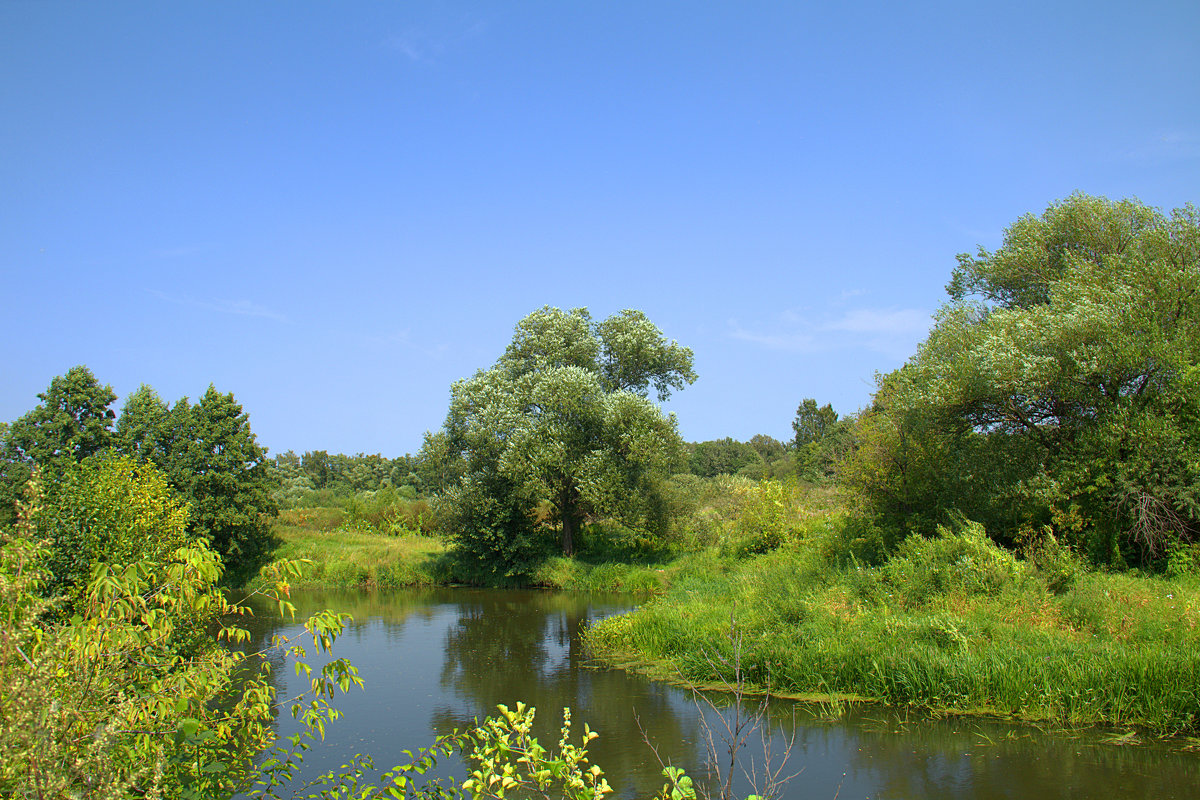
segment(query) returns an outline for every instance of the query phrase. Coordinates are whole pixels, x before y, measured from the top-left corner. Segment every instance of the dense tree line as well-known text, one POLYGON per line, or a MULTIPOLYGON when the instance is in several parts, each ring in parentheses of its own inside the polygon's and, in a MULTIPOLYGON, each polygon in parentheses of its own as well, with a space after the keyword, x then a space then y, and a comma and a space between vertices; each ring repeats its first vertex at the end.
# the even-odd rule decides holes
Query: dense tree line
POLYGON ((379 454, 331 454, 324 450, 308 451, 299 456, 291 450, 275 456, 271 463, 271 468, 280 485, 278 497, 281 503, 289 506, 333 498, 344 498, 360 492, 373 492, 388 487, 409 487, 413 494, 421 492, 428 482, 421 474, 418 460, 408 455, 390 459, 379 454))
POLYGON ((740 442, 731 438, 687 444, 688 470, 691 474, 706 478, 722 475, 738 475, 755 480, 767 478, 781 480, 791 478, 814 483, 826 483, 834 479, 837 466, 852 448, 854 417, 842 417, 828 404, 819 408, 814 399, 807 398, 802 401, 792 424, 796 437, 785 443, 763 434, 756 435, 747 442, 740 442))
MULTIPOLYGON (((270 527, 277 508, 273 493, 276 485, 267 468, 266 450, 258 444, 247 415, 233 397, 210 386, 195 404, 184 398, 170 406, 145 385, 128 397, 119 416, 110 408, 117 397, 110 386, 100 384, 88 368, 80 365, 53 379, 38 406, 8 426, 0 443, 0 527, 14 524, 16 504, 33 472, 40 472, 52 513, 85 509, 70 498, 99 492, 101 506, 117 502, 105 487, 125 475, 126 481, 136 479, 147 463, 187 508, 187 536, 206 541, 220 556, 231 581, 249 576, 268 560, 275 545, 270 527)), ((68 515, 57 522, 43 520, 60 553, 78 562, 84 552, 75 546, 89 537, 123 536, 115 518, 106 534, 104 514, 93 513, 75 519, 68 515)), ((71 574, 86 579, 87 567, 77 562, 71 574)), ((95 550, 93 555, 116 558, 111 546, 95 550)))

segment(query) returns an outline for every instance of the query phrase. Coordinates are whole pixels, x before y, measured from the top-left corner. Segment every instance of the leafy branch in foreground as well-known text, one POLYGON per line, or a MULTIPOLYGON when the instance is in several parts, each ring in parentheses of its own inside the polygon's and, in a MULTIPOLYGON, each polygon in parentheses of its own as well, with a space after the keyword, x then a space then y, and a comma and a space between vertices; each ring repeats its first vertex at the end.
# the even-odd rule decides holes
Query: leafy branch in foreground
MULTIPOLYGON (((327 653, 349 617, 324 610, 307 620, 304 636, 272 640, 311 682, 303 695, 280 702, 270 681, 266 651, 245 653, 219 645, 249 643, 251 634, 235 622, 251 612, 247 606, 227 600, 220 588, 221 558, 202 542, 178 548, 167 558, 140 560, 126 566, 97 563, 70 619, 56 622, 55 603, 43 597, 50 546, 38 536, 39 486, 36 478, 27 488, 17 526, 0 543, 0 795, 41 800, 149 798, 216 799, 243 793, 258 800, 293 798, 500 798, 511 796, 597 800, 612 792, 599 766, 587 764, 587 745, 597 735, 585 726, 581 743, 572 744, 570 713, 566 708, 558 747, 548 750, 531 733, 535 710, 520 703, 470 729, 447 736, 376 778, 370 757, 355 756, 342 769, 298 785, 299 766, 312 740, 323 737, 326 725, 341 716, 331 703, 337 693, 363 684, 354 667, 340 658, 315 671, 304 660, 307 645, 327 653), (459 752, 468 765, 469 777, 460 784, 453 779, 419 780, 443 758, 459 752), (302 731, 278 743, 271 723, 284 706, 301 723, 302 731), (211 625, 217 630, 214 637, 196 635, 211 625)), ((267 580, 260 593, 273 599, 281 615, 294 615, 286 581, 300 572, 298 562, 281 562, 263 571, 267 580)), ((661 797, 677 797, 685 776, 673 771, 661 797)))
MULTIPOLYGON (((221 558, 201 541, 176 549, 168 556, 121 565, 97 564, 69 619, 56 622, 56 602, 42 596, 48 582, 49 544, 40 538, 37 520, 42 496, 36 478, 26 489, 26 500, 18 506, 18 525, 0 541, 0 737, 0 795, 36 798, 227 797, 250 788, 259 774, 253 760, 274 742, 275 691, 269 682, 267 660, 221 646, 220 642, 247 643, 251 634, 234 623, 250 609, 227 599, 219 587, 221 558), (215 628, 215 637, 197 634, 215 628)), ((338 715, 329 702, 336 692, 362 682, 347 661, 338 660, 324 666, 292 708, 310 736, 322 734, 325 723, 338 715)), ((305 630, 319 651, 328 648, 345 623, 345 616, 325 613, 308 620, 305 630)), ((287 579, 299 573, 299 564, 285 563, 273 566, 263 593, 273 597, 282 611, 293 612, 287 597, 287 579)), ((292 655, 303 655, 299 642, 276 642, 292 655)))

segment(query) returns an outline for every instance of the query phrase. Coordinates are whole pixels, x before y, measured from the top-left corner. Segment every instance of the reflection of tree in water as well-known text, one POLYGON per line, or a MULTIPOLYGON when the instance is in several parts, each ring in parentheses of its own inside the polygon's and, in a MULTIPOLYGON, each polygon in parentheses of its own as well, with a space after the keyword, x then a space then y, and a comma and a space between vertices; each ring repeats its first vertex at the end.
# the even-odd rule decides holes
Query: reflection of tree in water
POLYGON ((969 798, 1123 798, 1192 798, 1200 785, 1200 764, 1191 753, 1165 754, 1161 745, 1142 747, 1105 745, 1096 731, 1047 733, 1031 726, 974 719, 921 720, 906 724, 883 718, 886 712, 878 712, 881 720, 856 724, 857 749, 851 749, 851 771, 870 774, 881 797, 930 800, 969 798))
MULTIPOLYGON (((350 614, 352 618, 342 635, 342 641, 371 641, 368 623, 379 618, 386 622, 388 636, 398 637, 405 622, 411 618, 427 619, 433 614, 437 602, 446 590, 408 591, 397 595, 341 590, 307 590, 294 593, 291 599, 296 608, 294 619, 281 617, 275 603, 257 595, 247 598, 243 603, 253 611, 253 616, 231 617, 226 622, 246 629, 251 636, 247 642, 226 644, 228 649, 245 654, 260 654, 247 659, 235 675, 232 695, 236 694, 240 683, 260 673, 264 662, 270 667, 265 677, 276 692, 276 703, 285 705, 291 697, 308 689, 308 680, 296 678, 282 647, 271 647, 275 636, 285 636, 305 647, 309 664, 317 670, 330 656, 317 654, 309 639, 305 637, 303 624, 310 616, 324 610, 350 614)), ((278 734, 280 725, 279 710, 277 706, 274 723, 278 734)))
POLYGON ((441 680, 444 688, 466 701, 466 711, 443 705, 435 711, 432 726, 440 734, 470 726, 478 718, 495 713, 496 704, 514 705, 518 700, 537 707, 537 737, 545 744, 557 743, 563 707, 572 708, 574 738, 577 743, 585 723, 601 735, 589 747, 591 762, 600 764, 619 795, 649 796, 662 785, 661 768, 642 738, 642 729, 657 746, 663 760, 694 770, 698 719, 694 708, 677 690, 617 671, 589 669, 579 635, 589 622, 603 614, 593 611, 586 599, 544 592, 461 592, 457 622, 447 631, 441 680))
MULTIPOLYGON (((601 735, 590 747, 592 760, 604 767, 619 797, 651 796, 662 783, 658 764, 642 739, 639 723, 665 760, 701 777, 700 718, 689 693, 614 670, 590 669, 578 633, 591 621, 615 610, 574 597, 549 593, 442 590, 390 592, 297 592, 297 622, 280 620, 272 606, 254 600, 257 616, 245 622, 253 637, 246 651, 263 649, 275 633, 299 631, 302 618, 325 607, 354 614, 356 621, 346 632, 346 643, 358 643, 339 652, 370 672, 367 694, 353 692, 344 701, 361 704, 330 730, 330 738, 344 737, 338 751, 306 759, 304 769, 318 771, 339 765, 350 752, 370 752, 389 766, 404 759, 400 750, 429 743, 434 734, 462 728, 495 711, 495 704, 524 701, 538 708, 539 736, 547 745, 557 743, 562 706, 572 707, 576 742, 586 722, 601 735)), ((793 727, 790 716, 797 706, 783 701, 775 705, 775 730, 797 730, 790 771, 805 770, 785 788, 786 798, 874 797, 899 798, 1150 798, 1193 797, 1200 782, 1200 759, 1189 753, 1164 754, 1162 746, 1116 747, 1099 744, 1096 736, 1044 735, 1032 728, 971 719, 911 720, 882 709, 863 710, 833 721, 810 717, 801 709, 793 727)), ((271 679, 284 697, 305 683, 275 654, 271 679)))

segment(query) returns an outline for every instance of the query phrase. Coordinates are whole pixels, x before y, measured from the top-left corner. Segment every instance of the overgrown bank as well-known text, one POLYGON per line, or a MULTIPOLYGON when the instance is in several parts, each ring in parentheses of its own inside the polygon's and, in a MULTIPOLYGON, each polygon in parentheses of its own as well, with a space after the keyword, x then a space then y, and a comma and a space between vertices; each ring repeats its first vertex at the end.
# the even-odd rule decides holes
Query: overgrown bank
POLYGON ((345 514, 337 507, 283 511, 274 531, 281 543, 276 558, 304 561, 294 585, 312 588, 391 589, 409 586, 481 585, 542 588, 567 591, 623 592, 643 595, 661 592, 679 570, 696 559, 690 557, 635 562, 599 557, 566 558, 549 556, 527 575, 484 579, 445 545, 442 539, 412 530, 399 530, 386 534, 370 528, 357 527, 346 521, 345 514))
POLYGON ((853 696, 889 704, 1076 724, 1138 725, 1163 733, 1194 732, 1200 719, 1200 586, 1194 577, 1155 578, 1090 571, 1068 552, 1048 542, 1024 561, 991 543, 977 525, 965 525, 930 539, 911 537, 878 566, 865 566, 849 555, 846 524, 834 517, 810 527, 804 539, 777 551, 753 557, 724 572, 690 572, 665 593, 630 614, 601 621, 586 635, 591 652, 602 661, 694 683, 733 681, 735 664, 751 686, 777 694, 853 696))

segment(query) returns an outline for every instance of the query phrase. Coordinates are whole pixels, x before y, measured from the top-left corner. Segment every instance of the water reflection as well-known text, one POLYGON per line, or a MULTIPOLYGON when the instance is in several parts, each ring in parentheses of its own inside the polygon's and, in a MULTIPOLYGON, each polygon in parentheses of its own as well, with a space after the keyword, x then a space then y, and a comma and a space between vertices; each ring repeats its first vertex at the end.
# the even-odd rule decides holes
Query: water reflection
POLYGON ((629 607, 623 603, 606 602, 592 603, 583 597, 539 592, 464 591, 457 596, 457 619, 446 631, 440 686, 459 703, 445 702, 434 711, 433 727, 439 734, 468 725, 480 714, 489 713, 499 704, 522 700, 539 708, 537 736, 544 741, 557 741, 563 707, 572 708, 577 736, 582 734, 584 721, 602 735, 590 745, 592 760, 605 768, 615 789, 646 794, 661 786, 661 768, 642 735, 659 744, 661 758, 693 767, 697 720, 689 704, 680 712, 672 690, 619 672, 588 669, 579 633, 593 620, 629 607))
MULTIPOLYGON (((327 739, 305 758, 305 775, 335 768, 356 752, 371 753, 382 767, 406 760, 403 752, 494 712, 496 704, 522 700, 538 708, 541 740, 557 741, 562 707, 571 706, 578 734, 586 722, 602 736, 590 746, 593 760, 603 766, 619 797, 647 797, 661 785, 660 764, 642 736, 655 744, 662 761, 682 766, 698 777, 702 773, 704 720, 717 727, 714 710, 702 714, 689 693, 621 672, 589 668, 578 634, 590 621, 629 608, 622 599, 592 599, 550 593, 431 589, 390 593, 304 592, 294 597, 300 618, 323 607, 350 613, 356 618, 338 644, 337 652, 357 665, 368 687, 339 701, 346 717, 330 728, 327 739)), ((1047 735, 1031 727, 976 720, 928 720, 871 708, 830 720, 813 709, 783 702, 772 704, 770 734, 776 754, 792 741, 792 758, 787 772, 802 771, 785 789, 788 798, 1164 798, 1200 796, 1200 763, 1196 755, 1159 743, 1127 748, 1104 745, 1095 733, 1047 735)), ((295 633, 299 627, 273 621, 265 608, 253 627, 256 642, 267 642, 273 633, 295 633)), ((281 697, 298 692, 304 684, 287 669, 275 669, 281 697)), ((743 760, 762 759, 761 743, 751 745, 743 760)), ((285 717, 278 722, 282 735, 293 733, 294 723, 285 717)), ((750 785, 742 778, 738 791, 748 793, 750 785)))

